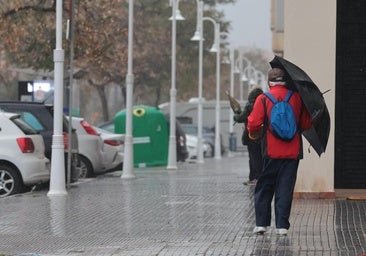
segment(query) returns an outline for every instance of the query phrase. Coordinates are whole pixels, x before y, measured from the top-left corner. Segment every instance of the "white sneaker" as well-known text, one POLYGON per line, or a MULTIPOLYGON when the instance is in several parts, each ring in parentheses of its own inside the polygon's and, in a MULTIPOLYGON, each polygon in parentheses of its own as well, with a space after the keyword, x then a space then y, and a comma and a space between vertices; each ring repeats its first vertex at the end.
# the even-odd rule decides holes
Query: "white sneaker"
POLYGON ((276 228, 276 233, 277 235, 286 236, 287 234, 287 232, 288 230, 284 228, 278 228, 277 230, 276 228))
POLYGON ((254 234, 260 235, 264 234, 267 230, 267 228, 262 226, 256 226, 253 231, 254 234))

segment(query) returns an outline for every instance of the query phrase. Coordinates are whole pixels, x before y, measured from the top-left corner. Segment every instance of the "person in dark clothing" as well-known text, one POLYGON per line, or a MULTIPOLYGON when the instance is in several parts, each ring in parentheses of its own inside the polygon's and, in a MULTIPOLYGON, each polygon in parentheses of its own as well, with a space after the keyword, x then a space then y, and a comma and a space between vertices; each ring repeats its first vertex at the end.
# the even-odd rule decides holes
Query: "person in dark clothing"
MULTIPOLYGON (((274 204, 276 233, 279 235, 286 235, 290 225, 289 221, 294 190, 299 162, 303 157, 301 132, 311 128, 312 122, 310 115, 300 97, 299 92, 294 92, 288 102, 293 110, 297 125, 297 131, 294 137, 289 141, 277 137, 268 125, 268 121, 273 107, 273 103, 268 97, 263 94, 256 99, 251 113, 248 117, 248 129, 250 138, 255 138, 262 134, 263 169, 255 188, 254 203, 255 207, 256 225, 253 231, 256 234, 262 234, 266 232, 271 223, 271 203, 274 196, 274 204)), ((272 68, 268 74, 269 93, 278 101, 282 101, 290 91, 286 86, 286 80, 284 70, 277 68, 272 68)))
POLYGON ((248 96, 248 100, 244 107, 243 111, 239 114, 234 114, 234 121, 240 123, 244 123, 244 129, 242 137, 242 144, 247 146, 249 157, 249 180, 242 183, 245 185, 255 185, 259 176, 262 171, 262 161, 261 140, 253 140, 249 139, 247 125, 247 119, 251 112, 253 108, 254 103, 257 97, 263 93, 263 89, 256 87, 250 91, 248 96))

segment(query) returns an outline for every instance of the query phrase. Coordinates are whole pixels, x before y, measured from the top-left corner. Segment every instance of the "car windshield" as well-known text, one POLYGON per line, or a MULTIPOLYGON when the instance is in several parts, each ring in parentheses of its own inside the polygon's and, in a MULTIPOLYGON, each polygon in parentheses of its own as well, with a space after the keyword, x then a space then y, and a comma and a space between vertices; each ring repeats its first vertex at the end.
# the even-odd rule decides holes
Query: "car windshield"
POLYGON ((98 125, 99 128, 103 129, 112 133, 116 132, 115 131, 115 126, 113 120, 112 122, 108 122, 98 125))
POLYGON ((114 134, 114 133, 105 129, 99 127, 93 126, 94 129, 99 133, 114 134))
POLYGON ((198 133, 197 129, 198 130, 196 126, 190 125, 182 125, 182 127, 186 134, 196 134, 198 133))
POLYGON ((210 133, 214 133, 214 132, 212 128, 204 127, 203 128, 203 133, 208 133, 206 134, 210 133))

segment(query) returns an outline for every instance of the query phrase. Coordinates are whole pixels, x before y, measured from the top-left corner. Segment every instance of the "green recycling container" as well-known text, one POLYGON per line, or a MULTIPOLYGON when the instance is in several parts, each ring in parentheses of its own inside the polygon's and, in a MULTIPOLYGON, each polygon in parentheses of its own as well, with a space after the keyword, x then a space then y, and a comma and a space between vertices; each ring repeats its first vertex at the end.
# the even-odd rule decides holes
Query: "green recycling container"
MULTIPOLYGON (((167 121, 164 113, 155 107, 147 106, 133 106, 133 139, 134 161, 134 167, 156 166, 167 165, 168 151, 168 143, 169 137, 167 121)), ((115 129, 115 133, 121 134, 125 134, 126 110, 124 109, 116 114, 114 119, 115 129)))

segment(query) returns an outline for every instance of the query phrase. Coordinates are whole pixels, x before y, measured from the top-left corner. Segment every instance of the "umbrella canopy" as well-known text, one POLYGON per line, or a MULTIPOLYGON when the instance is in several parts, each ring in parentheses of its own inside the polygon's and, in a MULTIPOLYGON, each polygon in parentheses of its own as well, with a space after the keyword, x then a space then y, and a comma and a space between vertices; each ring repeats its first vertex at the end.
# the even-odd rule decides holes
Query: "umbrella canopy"
POLYGON ((288 88, 298 92, 300 96, 311 116, 313 121, 313 126, 308 130, 303 132, 304 136, 315 150, 319 156, 325 151, 330 133, 330 118, 328 110, 322 93, 316 85, 304 71, 296 65, 289 61, 276 55, 273 60, 269 62, 272 68, 279 68, 284 69, 288 88))

